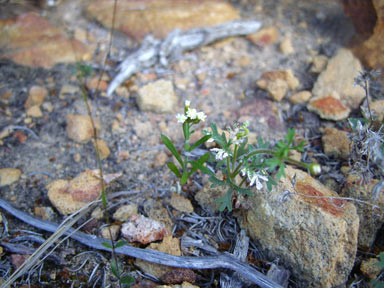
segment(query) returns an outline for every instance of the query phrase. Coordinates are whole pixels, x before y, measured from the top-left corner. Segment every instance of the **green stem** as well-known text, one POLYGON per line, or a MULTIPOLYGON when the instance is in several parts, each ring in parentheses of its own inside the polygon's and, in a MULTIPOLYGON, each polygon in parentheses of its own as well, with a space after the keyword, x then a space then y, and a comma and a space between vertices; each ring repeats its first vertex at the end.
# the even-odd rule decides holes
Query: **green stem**
POLYGON ((245 176, 242 180, 240 184, 239 183, 239 187, 241 187, 247 179, 247 176, 245 176))
POLYGON ((235 144, 233 156, 232 161, 232 170, 236 169, 234 168, 236 163, 238 149, 238 145, 236 144, 235 144))
MULTIPOLYGON (((260 150, 256 150, 249 154, 245 157, 244 158, 245 161, 249 159, 251 157, 258 154, 267 154, 273 156, 275 156, 275 152, 274 150, 266 149, 258 149, 260 150)), ((310 168, 310 164, 295 160, 291 158, 287 157, 282 157, 284 158, 280 160, 282 160, 285 162, 296 165, 296 166, 301 167, 308 169, 310 168)), ((242 166, 242 162, 241 164, 240 162, 234 171, 231 175, 231 177, 234 177, 239 173, 242 166)))
POLYGON ((232 178, 233 180, 233 177, 231 173, 230 164, 229 156, 226 158, 227 162, 227 168, 228 174, 231 180, 232 178))

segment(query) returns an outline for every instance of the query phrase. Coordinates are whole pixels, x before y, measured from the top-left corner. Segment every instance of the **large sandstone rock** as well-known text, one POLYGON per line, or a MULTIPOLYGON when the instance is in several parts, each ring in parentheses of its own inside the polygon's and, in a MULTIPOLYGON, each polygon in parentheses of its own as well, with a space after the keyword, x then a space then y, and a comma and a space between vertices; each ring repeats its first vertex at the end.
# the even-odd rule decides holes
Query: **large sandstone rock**
POLYGON ((322 98, 335 93, 339 95, 344 105, 351 109, 358 108, 361 101, 365 97, 364 90, 354 84, 354 78, 359 75, 358 71, 362 71, 363 68, 359 60, 353 56, 352 52, 345 48, 341 48, 334 57, 329 60, 327 67, 319 76, 312 90, 313 98, 322 98))
MULTIPOLYGON (((220 0, 205 1, 197 0, 182 1, 176 0, 125 0, 117 2, 117 12, 116 16, 115 27, 123 32, 136 39, 141 39, 145 36, 150 33, 159 38, 164 37, 173 30, 177 28, 183 30, 206 26, 212 26, 216 25, 239 18, 239 12, 229 4, 220 0)), ((86 9, 87 13, 105 26, 110 28, 112 23, 114 0, 92 0, 86 9)))
MULTIPOLYGON (((384 222, 384 214, 381 209, 373 208, 372 206, 359 202, 355 202, 355 204, 360 221, 360 225, 358 237, 358 245, 363 249, 370 248, 375 240, 376 234, 384 222)), ((379 181, 375 179, 371 179, 369 183, 363 183, 358 175, 349 175, 342 191, 342 196, 348 197, 369 203, 373 205, 377 205, 379 207, 384 207, 384 196, 383 189, 377 191, 377 198, 375 202, 375 195, 372 196, 375 186, 379 181)))
POLYGON ((287 175, 272 191, 258 191, 255 196, 249 198, 249 209, 245 217, 241 218, 241 225, 249 231, 251 237, 258 240, 263 248, 270 252, 271 257, 280 258, 285 265, 289 266, 293 275, 304 283, 302 287, 335 287, 346 282, 353 267, 357 248, 357 240, 359 221, 355 206, 349 202, 315 197, 330 196, 338 196, 335 192, 331 191, 304 172, 288 167, 286 171, 287 175), (305 197, 296 194, 289 197, 283 197, 286 190, 309 196, 305 197), (291 180, 296 175, 295 191, 294 192, 291 180))
POLYGON ((89 60, 92 55, 92 50, 81 42, 69 39, 61 30, 51 24, 42 17, 35 13, 32 12, 23 14, 14 19, 0 20, 0 56, 8 58, 19 64, 28 66, 49 68, 58 63, 62 63, 75 62, 79 60, 89 60))

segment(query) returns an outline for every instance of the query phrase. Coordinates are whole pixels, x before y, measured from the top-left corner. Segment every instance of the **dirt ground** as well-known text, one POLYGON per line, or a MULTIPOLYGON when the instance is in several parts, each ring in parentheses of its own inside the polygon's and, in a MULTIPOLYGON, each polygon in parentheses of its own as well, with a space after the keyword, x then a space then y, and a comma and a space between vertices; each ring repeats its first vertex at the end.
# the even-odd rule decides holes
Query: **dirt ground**
MULTIPOLYGON (((179 99, 179 112, 182 112, 184 100, 190 100, 194 106, 208 115, 207 123, 216 122, 219 127, 224 127, 246 114, 246 120, 250 120, 250 130, 258 136, 273 141, 283 136, 289 127, 298 127, 297 132, 315 139, 319 136, 319 128, 333 126, 341 127, 346 123, 325 121, 307 110, 305 105, 293 105, 286 99, 272 103, 266 92, 256 86, 256 82, 266 70, 291 69, 301 84, 301 90, 311 90, 318 74, 310 72, 311 60, 314 52, 332 57, 338 48, 348 46, 354 34, 354 29, 338 1, 232 1, 233 5, 240 11, 243 19, 256 19, 266 26, 276 27, 280 33, 279 39, 290 37, 295 50, 294 55, 286 55, 280 52, 277 43, 263 47, 256 45, 244 37, 236 37, 185 53, 181 59, 164 68, 156 67, 148 68, 130 79, 130 97, 116 95, 112 98, 103 97, 99 91, 89 95, 94 117, 101 122, 101 139, 105 140, 112 154, 102 162, 105 173, 123 172, 123 176, 109 187, 109 193, 127 190, 140 190, 140 195, 132 201, 138 203, 139 210, 144 212, 143 203, 149 199, 155 199, 166 206, 176 180, 157 156, 166 150, 160 139, 161 127, 181 145, 181 128, 176 122, 174 114, 160 114, 140 111, 136 103, 137 90, 154 79, 168 79, 175 83, 175 92, 179 99), (258 120, 268 108, 273 111, 268 124, 261 124, 258 120), (122 132, 111 130, 112 124, 118 118, 122 132), (263 112, 250 106, 254 101, 265 108, 263 112), (205 72, 205 79, 201 82, 196 75, 200 72, 205 72), (241 65, 242 59, 247 59, 247 65, 241 65)), ((29 214, 34 215, 36 207, 52 207, 53 211, 48 220, 60 223, 64 217, 54 209, 47 196, 47 184, 57 179, 70 179, 82 172, 97 167, 94 147, 91 141, 85 144, 77 144, 68 138, 66 132, 66 115, 85 113, 85 107, 79 92, 60 97, 60 89, 66 85, 78 86, 75 64, 59 64, 50 69, 22 66, 3 58, 0 63, 0 92, 11 91, 14 96, 6 103, 0 102, 0 131, 9 126, 29 127, 39 138, 33 137, 28 131, 15 129, 0 145, 0 168, 16 168, 22 171, 21 179, 10 186, 0 187, 0 197, 8 201, 29 214), (28 122, 24 106, 30 87, 36 85, 47 87, 49 93, 46 100, 53 106, 52 112, 43 111, 43 117, 28 122)), ((75 269, 84 262, 84 256, 79 254, 89 249, 68 239, 55 252, 63 262, 58 264, 48 259, 40 271, 23 278, 17 286, 21 287, 22 283, 36 287, 101 287, 101 281, 88 283, 88 277, 99 263, 98 275, 107 274, 108 253, 88 252, 89 261, 80 270, 75 269)), ((44 13, 51 22, 60 27, 62 14, 60 6, 44 9, 28 4, 7 2, 1 9, 0 18, 5 18, 29 9, 44 13)), ((117 61, 138 47, 138 43, 117 32, 112 56, 108 64, 108 76, 113 77, 117 61)), ((2 212, 8 223, 8 236, 3 234, 2 241, 36 232, 41 237, 45 239, 49 236, 2 212)), ((109 32, 99 24, 76 11, 68 31, 77 27, 91 27, 96 36, 105 39, 109 32)), ((199 174, 186 188, 183 195, 192 201, 196 214, 208 215, 193 198, 202 183, 199 174)), ((3 251, 0 264, 0 276, 6 278, 12 270, 11 252, 3 251)), ((210 272, 204 272, 196 285, 217 287, 218 281, 209 282, 210 272)), ((87 233, 97 233, 102 221, 87 227, 87 233)), ((132 268, 132 259, 120 257, 127 270, 132 268)), ((38 243, 25 240, 24 245, 36 248, 38 243)), ((221 216, 228 221, 234 221, 230 213, 225 213, 221 216)), ((321 152, 321 145, 314 140, 311 146, 321 152)), ((299 287, 293 278, 289 287, 299 287)), ((263 270, 265 266, 263 261, 256 261, 263 270)))

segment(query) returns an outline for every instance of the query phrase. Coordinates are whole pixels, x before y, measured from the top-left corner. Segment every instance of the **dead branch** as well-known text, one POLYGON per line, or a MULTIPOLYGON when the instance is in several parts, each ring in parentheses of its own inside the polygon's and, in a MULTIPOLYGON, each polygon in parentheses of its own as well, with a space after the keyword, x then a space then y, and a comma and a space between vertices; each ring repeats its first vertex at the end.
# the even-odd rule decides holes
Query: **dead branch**
POLYGON ((130 55, 118 66, 117 70, 119 71, 108 87, 107 94, 110 97, 116 88, 127 79, 136 73, 155 64, 159 64, 163 66, 167 66, 169 61, 173 61, 181 56, 183 52, 195 49, 199 47, 207 45, 221 39, 254 33, 261 28, 261 24, 259 21, 249 20, 238 20, 211 27, 207 27, 199 28, 183 31, 177 29, 172 32, 162 41, 154 38, 150 35, 144 38, 141 46, 137 51, 130 55))
MULTIPOLYGON (((191 269, 229 269, 238 273, 243 277, 263 288, 283 288, 281 285, 277 284, 269 279, 263 274, 237 259, 232 255, 228 253, 221 254, 214 256, 195 257, 183 256, 175 256, 153 250, 137 248, 127 245, 116 249, 117 253, 141 259, 145 261, 167 266, 191 269)), ((19 210, 3 199, 0 199, 0 207, 20 220, 39 229, 54 233, 59 228, 58 224, 43 220, 30 215, 19 210)), ((110 252, 112 251, 101 244, 104 242, 108 242, 108 240, 80 232, 75 232, 74 228, 69 228, 64 235, 70 235, 70 237, 91 248, 110 252)))

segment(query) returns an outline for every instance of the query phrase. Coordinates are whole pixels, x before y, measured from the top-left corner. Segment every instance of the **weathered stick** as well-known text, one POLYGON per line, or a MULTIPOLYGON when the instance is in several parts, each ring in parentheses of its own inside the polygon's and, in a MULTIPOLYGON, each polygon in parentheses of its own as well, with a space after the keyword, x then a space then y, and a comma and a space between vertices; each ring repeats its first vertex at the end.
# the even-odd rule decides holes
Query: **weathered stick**
MULTIPOLYGON (((136 248, 128 245, 115 249, 117 253, 141 259, 150 262, 162 265, 182 268, 197 269, 215 269, 219 268, 226 269, 230 269, 238 273, 245 278, 263 288, 284 288, 269 279, 263 274, 237 259, 228 253, 220 254, 216 256, 193 257, 183 256, 175 256, 153 250, 136 248)), ((20 220, 39 229, 51 232, 55 232, 59 226, 58 224, 43 220, 30 215, 19 210, 3 199, 0 199, 0 207, 20 220)), ((72 227, 66 231, 65 235, 70 235, 70 237, 91 248, 110 252, 112 251, 101 244, 104 242, 108 242, 108 240, 80 232, 76 232, 72 227)))
POLYGON ((182 55, 183 52, 195 49, 199 47, 203 46, 224 38, 244 35, 253 33, 260 29, 261 25, 260 21, 248 20, 238 20, 211 27, 199 28, 183 31, 177 29, 172 32, 162 41, 154 38, 150 35, 145 38, 141 46, 137 51, 130 55, 118 66, 117 70, 119 71, 108 87, 107 94, 110 97, 116 88, 127 79, 143 69, 159 63, 164 66, 168 65, 168 61, 173 61, 182 55))

